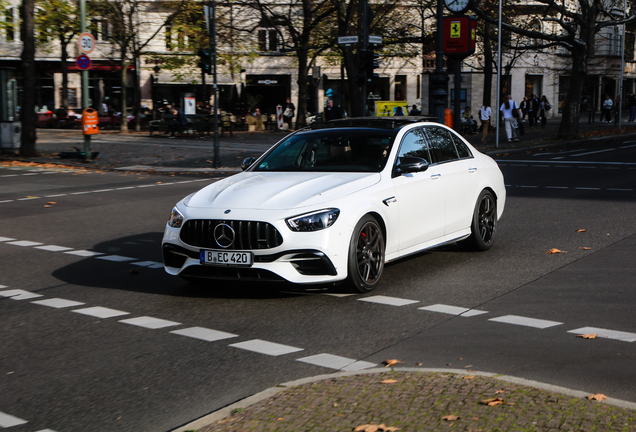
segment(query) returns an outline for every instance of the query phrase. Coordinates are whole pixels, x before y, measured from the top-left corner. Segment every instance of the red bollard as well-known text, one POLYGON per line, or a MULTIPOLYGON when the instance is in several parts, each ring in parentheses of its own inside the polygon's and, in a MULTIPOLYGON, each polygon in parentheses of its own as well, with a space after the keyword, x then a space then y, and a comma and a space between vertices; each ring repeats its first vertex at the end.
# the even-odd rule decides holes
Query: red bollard
POLYGON ((444 109, 445 125, 452 129, 453 127, 453 113, 452 109, 448 108, 444 109))

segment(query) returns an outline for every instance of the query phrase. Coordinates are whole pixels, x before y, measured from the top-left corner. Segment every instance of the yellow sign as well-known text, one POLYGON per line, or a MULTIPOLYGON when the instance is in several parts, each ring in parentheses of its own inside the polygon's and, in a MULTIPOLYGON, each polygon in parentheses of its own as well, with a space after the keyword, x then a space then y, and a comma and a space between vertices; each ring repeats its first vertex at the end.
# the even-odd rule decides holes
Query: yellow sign
POLYGON ((407 112, 408 106, 406 101, 375 101, 375 116, 405 116, 409 113, 407 112))
POLYGON ((453 38, 460 38, 461 36, 461 21, 451 21, 450 30, 450 37, 453 38))

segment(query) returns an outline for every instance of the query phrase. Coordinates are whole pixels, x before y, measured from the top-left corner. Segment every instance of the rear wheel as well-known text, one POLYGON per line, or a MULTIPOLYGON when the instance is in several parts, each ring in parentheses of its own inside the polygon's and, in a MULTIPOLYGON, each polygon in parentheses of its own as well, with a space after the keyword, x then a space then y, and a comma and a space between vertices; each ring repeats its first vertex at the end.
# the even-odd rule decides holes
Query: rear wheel
POLYGON ((382 229, 374 218, 368 215, 360 220, 355 228, 350 242, 348 262, 348 281, 358 292, 367 292, 373 290, 378 284, 383 271, 385 255, 385 244, 382 229))
POLYGON ((488 189, 481 192, 477 201, 474 212, 471 227, 471 235, 465 242, 471 249, 484 251, 490 249, 495 240, 497 228, 497 214, 496 201, 492 193, 488 189))

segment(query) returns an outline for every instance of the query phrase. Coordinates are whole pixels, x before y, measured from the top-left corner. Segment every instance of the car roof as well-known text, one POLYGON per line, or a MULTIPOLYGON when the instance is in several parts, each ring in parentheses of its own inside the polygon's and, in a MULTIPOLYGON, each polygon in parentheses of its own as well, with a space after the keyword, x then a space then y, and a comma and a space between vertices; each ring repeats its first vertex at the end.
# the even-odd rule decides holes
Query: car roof
POLYGON ((313 130, 337 128, 369 128, 392 129, 398 129, 406 125, 423 122, 429 122, 437 120, 437 118, 429 116, 408 116, 388 117, 358 117, 332 120, 324 122, 315 122, 310 125, 310 129, 313 130))

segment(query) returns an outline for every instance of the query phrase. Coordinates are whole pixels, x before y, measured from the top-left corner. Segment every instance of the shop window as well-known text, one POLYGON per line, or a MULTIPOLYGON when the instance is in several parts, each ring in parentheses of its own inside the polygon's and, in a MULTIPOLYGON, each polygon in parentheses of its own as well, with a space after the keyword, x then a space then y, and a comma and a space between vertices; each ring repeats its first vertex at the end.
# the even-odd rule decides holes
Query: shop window
POLYGON ((18 33, 18 26, 16 18, 16 12, 17 12, 16 8, 9 8, 5 10, 5 32, 4 36, 6 41, 10 42, 17 41, 18 33))
POLYGON ((90 24, 90 30, 96 40, 101 41, 105 41, 109 39, 110 35, 109 23, 106 19, 100 18, 92 18, 90 24))
POLYGON ((258 29, 258 41, 259 51, 264 52, 278 52, 278 45, 277 41, 278 37, 277 30, 270 28, 268 29, 258 29))

